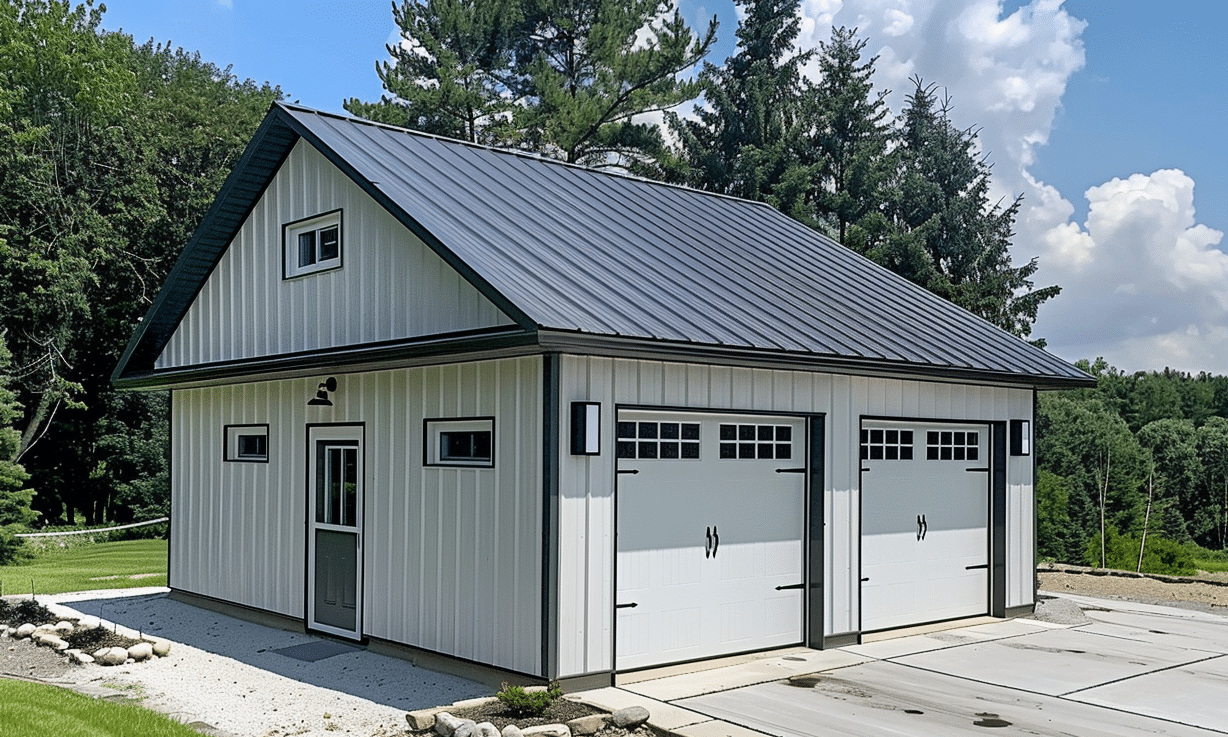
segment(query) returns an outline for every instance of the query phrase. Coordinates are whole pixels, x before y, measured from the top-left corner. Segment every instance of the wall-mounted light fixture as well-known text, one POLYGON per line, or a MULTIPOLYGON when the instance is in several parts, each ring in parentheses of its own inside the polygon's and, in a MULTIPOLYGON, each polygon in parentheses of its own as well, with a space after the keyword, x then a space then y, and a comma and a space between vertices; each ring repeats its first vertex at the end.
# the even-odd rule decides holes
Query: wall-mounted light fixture
POLYGON ((594 402, 571 402, 571 455, 600 455, 600 403, 594 402))
POLYGON ((328 394, 337 391, 337 381, 334 377, 330 377, 324 381, 319 383, 316 396, 308 401, 308 406, 332 406, 333 404, 328 394))
POLYGON ((1010 455, 1015 456, 1030 456, 1031 444, 1030 422, 1027 420, 1010 420, 1010 455))

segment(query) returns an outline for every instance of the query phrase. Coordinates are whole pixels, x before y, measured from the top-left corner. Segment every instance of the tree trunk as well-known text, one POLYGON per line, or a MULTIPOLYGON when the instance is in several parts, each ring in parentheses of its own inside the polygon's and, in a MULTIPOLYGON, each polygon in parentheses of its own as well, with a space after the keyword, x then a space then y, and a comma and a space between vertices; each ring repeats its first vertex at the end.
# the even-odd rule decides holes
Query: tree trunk
POLYGON ((1150 514, 1154 493, 1154 469, 1149 475, 1149 494, 1140 546, 1140 550, 1136 572, 1141 573, 1141 566, 1143 561, 1150 514))

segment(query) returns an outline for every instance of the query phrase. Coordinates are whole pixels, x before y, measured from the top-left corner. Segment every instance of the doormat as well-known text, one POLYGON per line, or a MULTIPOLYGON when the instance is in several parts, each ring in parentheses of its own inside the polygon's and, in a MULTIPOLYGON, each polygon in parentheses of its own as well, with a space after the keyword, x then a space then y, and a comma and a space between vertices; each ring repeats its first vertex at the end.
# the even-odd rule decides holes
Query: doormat
POLYGON ((330 641, 314 641, 271 651, 296 659, 307 662, 314 662, 341 654, 359 650, 359 648, 346 644, 330 641))

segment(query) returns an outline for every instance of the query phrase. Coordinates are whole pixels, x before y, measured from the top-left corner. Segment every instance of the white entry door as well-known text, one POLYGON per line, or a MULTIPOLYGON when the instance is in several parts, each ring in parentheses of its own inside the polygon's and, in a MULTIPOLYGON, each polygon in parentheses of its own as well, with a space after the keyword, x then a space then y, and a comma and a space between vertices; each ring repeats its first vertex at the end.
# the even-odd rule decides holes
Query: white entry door
POLYGON ((622 670, 795 644, 804 641, 805 421, 793 418, 622 410, 618 417, 617 457, 616 667, 622 670))
POLYGON ((989 427, 982 425, 967 425, 865 421, 861 430, 862 557, 861 568, 861 630, 871 631, 987 614, 989 605, 989 427))
POLYGON ((308 622, 310 628, 353 639, 361 638, 363 481, 363 435, 361 426, 317 426, 308 428, 310 500, 308 534, 308 622))

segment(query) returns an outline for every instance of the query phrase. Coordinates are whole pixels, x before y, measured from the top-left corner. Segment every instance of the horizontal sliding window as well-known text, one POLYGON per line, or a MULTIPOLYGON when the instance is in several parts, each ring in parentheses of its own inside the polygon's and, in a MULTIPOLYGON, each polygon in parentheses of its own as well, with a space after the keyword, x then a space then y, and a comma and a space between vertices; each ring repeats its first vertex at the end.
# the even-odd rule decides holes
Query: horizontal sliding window
POLYGON ((224 427, 225 439, 225 453, 224 460, 230 462, 254 462, 263 463, 268 461, 268 425, 229 425, 224 427))
POLYGON ((342 224, 340 210, 284 225, 284 249, 285 279, 342 267, 342 224))
POLYGON ((494 467, 494 418, 482 418, 432 419, 425 420, 424 464, 430 466, 494 467))

